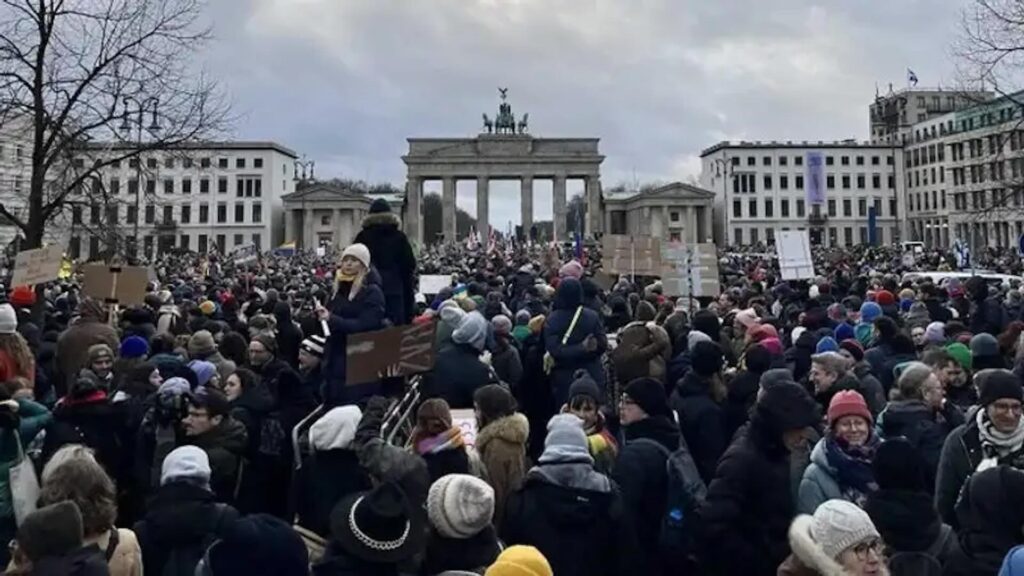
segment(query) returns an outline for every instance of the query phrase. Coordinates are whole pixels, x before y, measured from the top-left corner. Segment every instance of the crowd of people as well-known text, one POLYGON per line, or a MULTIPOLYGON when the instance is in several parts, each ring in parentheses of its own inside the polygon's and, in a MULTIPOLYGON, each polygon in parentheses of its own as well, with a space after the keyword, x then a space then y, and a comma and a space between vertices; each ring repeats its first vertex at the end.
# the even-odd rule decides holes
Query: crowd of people
MULTIPOLYGON (((615 276, 602 268, 600 250, 496 243, 485 246, 446 245, 414 252, 385 203, 377 202, 354 243, 338 253, 266 254, 244 265, 202 254, 159 258, 142 306, 115 307, 82 293, 77 276, 38 287, 5 287, 0 306, 0 530, 6 574, 71 575, 450 575, 524 576, 679 575, 1010 575, 1024 572, 1024 287, 1013 282, 900 280, 908 268, 955 269, 955 255, 931 250, 908 260, 900 249, 814 250, 817 278, 784 282, 767 247, 730 248, 720 251, 721 293, 714 298, 673 298, 657 280, 615 276), (435 326, 434 368, 412 377, 389 373, 370 383, 347 383, 349 336, 409 324, 435 326), (452 274, 451 286, 429 295, 417 293, 417 274, 452 274), (414 397, 407 434, 396 434, 396 404, 414 397)), ((977 255, 977 266, 1017 273, 1020 258, 988 251, 977 255)))

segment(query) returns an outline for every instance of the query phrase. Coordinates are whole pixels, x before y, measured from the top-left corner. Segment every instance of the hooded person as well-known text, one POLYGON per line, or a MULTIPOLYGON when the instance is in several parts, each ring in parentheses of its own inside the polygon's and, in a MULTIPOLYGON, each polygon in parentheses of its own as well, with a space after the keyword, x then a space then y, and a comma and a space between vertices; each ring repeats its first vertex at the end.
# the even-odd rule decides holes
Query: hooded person
POLYGON ((690 351, 692 368, 677 385, 669 400, 672 410, 678 415, 681 433, 692 455, 702 480, 706 483, 710 482, 718 462, 729 441, 725 431, 725 415, 715 396, 715 387, 720 384, 718 379, 724 363, 721 347, 711 342, 700 342, 690 351))
POLYGON ((595 461, 595 470, 607 474, 611 471, 618 454, 618 441, 607 428, 605 416, 602 410, 602 402, 603 396, 600 389, 585 370, 579 369, 575 375, 575 379, 570 387, 568 404, 562 406, 562 412, 573 414, 582 420, 587 439, 590 452, 595 461))
POLYGON ((666 374, 666 363, 671 359, 672 345, 666 330, 654 323, 655 315, 654 306, 643 300, 637 307, 634 320, 623 327, 619 332, 615 349, 610 353, 615 367, 616 377, 620 382, 628 382, 641 377, 649 377, 664 381, 666 374))
POLYGON ((63 396, 82 368, 86 368, 89 358, 89 349, 96 344, 105 344, 111 351, 119 348, 120 342, 116 330, 107 323, 107 311, 101 303, 89 297, 80 302, 77 311, 78 319, 61 334, 57 342, 55 359, 58 377, 55 386, 58 396, 63 396))
POLYGON ((750 423, 739 430, 723 456, 708 489, 708 495, 700 514, 703 530, 701 545, 703 565, 723 576, 770 576, 788 554, 787 530, 796 511, 797 484, 792 480, 804 471, 795 467, 796 454, 805 452, 813 427, 820 422, 820 409, 804 388, 793 382, 789 370, 768 370, 762 378, 763 388, 751 412, 750 423))
POLYGON ((485 481, 473 476, 462 474, 447 474, 434 481, 428 495, 426 507, 431 529, 421 570, 423 574, 439 574, 454 570, 470 571, 477 574, 496 560, 502 549, 492 522, 494 511, 494 491, 485 481))
POLYGON ((559 285, 551 312, 546 318, 543 335, 545 353, 545 365, 548 370, 556 407, 565 404, 568 399, 568 390, 572 382, 574 373, 579 369, 585 369, 603 390, 605 379, 601 358, 608 347, 606 336, 599 315, 583 305, 583 291, 580 282, 570 277, 563 279, 559 285))
POLYGON ((496 380, 491 370, 480 358, 486 343, 489 325, 483 315, 475 311, 459 316, 458 326, 452 333, 452 345, 443 348, 438 352, 433 370, 424 376, 421 388, 426 398, 441 398, 453 409, 465 409, 473 407, 473 395, 479 388, 496 380))
POLYGON ((216 367, 221 380, 224 381, 237 367, 235 363, 225 358, 219 351, 215 340, 211 332, 207 330, 199 330, 192 334, 189 338, 187 346, 189 357, 193 360, 203 360, 211 363, 216 367))
POLYGON ((529 423, 526 417, 517 411, 515 399, 505 387, 497 384, 489 384, 474 392, 474 405, 477 416, 477 434, 475 446, 486 472, 488 481, 495 490, 495 525, 500 526, 508 496, 521 486, 526 470, 526 442, 529 435, 529 423))
POLYGON ((292 308, 288 302, 280 301, 274 306, 273 313, 276 323, 276 335, 279 357, 287 363, 294 369, 298 371, 298 357, 303 335, 301 330, 292 319, 292 308))
POLYGON ((803 514, 797 517, 790 527, 788 537, 792 554, 778 569, 778 576, 812 575, 816 576, 865 575, 889 576, 889 571, 885 563, 880 535, 868 515, 854 504, 843 500, 829 500, 816 509, 812 515, 803 514))
POLYGON ((972 369, 975 371, 994 368, 1004 369, 1008 367, 1006 363, 1006 359, 1000 351, 998 341, 994 335, 986 333, 981 333, 973 336, 970 341, 970 348, 972 359, 972 369))
POLYGON ((85 546, 83 539, 83 519, 77 505, 70 501, 64 501, 39 508, 27 516, 18 530, 15 538, 10 544, 14 556, 7 574, 72 575, 77 576, 105 576, 110 573, 102 552, 94 545, 85 546))
POLYGON ((955 512, 955 505, 964 483, 972 474, 996 466, 1008 466, 1018 469, 1024 469, 1024 421, 1021 417, 1021 408, 1024 395, 1020 380, 1008 370, 994 370, 987 373, 980 390, 980 409, 968 414, 967 422, 957 427, 947 436, 940 456, 936 481, 936 505, 943 521, 958 530, 958 516, 955 512))
POLYGON ((595 471, 582 420, 571 414, 561 414, 553 417, 548 424, 544 452, 527 475, 524 485, 510 499, 501 528, 502 539, 508 544, 534 546, 547 558, 556 574, 569 576, 625 574, 636 568, 638 547, 618 489, 608 477, 595 471), (589 551, 581 556, 579 550, 589 551))
POLYGON ((1004 558, 1013 547, 1024 543, 1021 527, 1024 523, 1024 472, 1008 466, 999 466, 981 471, 968 478, 955 507, 960 547, 947 564, 944 573, 953 576, 978 576, 994 574, 999 570, 1004 558))
POLYGON ((415 313, 414 293, 416 288, 415 277, 417 263, 409 241, 401 230, 399 220, 391 211, 391 207, 385 199, 379 198, 372 202, 369 214, 363 221, 361 231, 357 234, 354 243, 365 245, 380 275, 387 317, 393 325, 402 325, 410 323, 415 313))

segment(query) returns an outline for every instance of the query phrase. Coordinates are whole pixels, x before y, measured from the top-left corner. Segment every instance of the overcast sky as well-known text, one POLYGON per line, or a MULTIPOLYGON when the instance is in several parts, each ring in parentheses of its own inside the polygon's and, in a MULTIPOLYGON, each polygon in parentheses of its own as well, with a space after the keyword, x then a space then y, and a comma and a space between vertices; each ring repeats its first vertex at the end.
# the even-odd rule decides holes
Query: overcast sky
MULTIPOLYGON (((406 137, 469 137, 479 132, 481 113, 495 114, 498 86, 509 87, 509 100, 517 116, 528 111, 534 136, 599 137, 604 155, 602 184, 683 180, 699 172, 699 151, 723 139, 802 140, 868 138, 867 109, 877 86, 906 86, 906 68, 914 69, 922 86, 953 86, 955 65, 950 48, 965 0, 513 0, 210 0, 216 40, 208 52, 207 68, 221 79, 239 114, 236 138, 274 140, 316 160, 318 177, 346 177, 404 185, 406 137)), ((500 183, 492 189, 491 220, 518 222, 518 184, 500 183)), ((536 217, 549 215, 550 185, 537 184, 536 217)), ((473 183, 459 185, 459 207, 474 211, 473 183)))

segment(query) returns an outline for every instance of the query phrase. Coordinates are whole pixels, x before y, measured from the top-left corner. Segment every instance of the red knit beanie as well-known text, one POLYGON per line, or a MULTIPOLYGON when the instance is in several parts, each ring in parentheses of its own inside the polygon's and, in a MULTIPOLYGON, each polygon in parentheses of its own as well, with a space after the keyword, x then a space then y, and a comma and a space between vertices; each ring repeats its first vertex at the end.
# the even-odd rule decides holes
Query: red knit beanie
POLYGON ((876 302, 881 306, 890 306, 895 304, 895 296, 890 292, 886 290, 882 290, 877 293, 876 298, 876 302))
POLYGON ((22 285, 14 288, 11 293, 9 301, 12 305, 18 307, 30 307, 34 305, 36 301, 36 295, 34 291, 31 287, 22 285))
POLYGON ((837 420, 845 416, 854 415, 860 416, 866 419, 870 425, 872 422, 872 417, 870 412, 862 395, 856 391, 848 390, 844 390, 835 394, 832 398, 827 411, 827 416, 829 427, 832 427, 837 420))

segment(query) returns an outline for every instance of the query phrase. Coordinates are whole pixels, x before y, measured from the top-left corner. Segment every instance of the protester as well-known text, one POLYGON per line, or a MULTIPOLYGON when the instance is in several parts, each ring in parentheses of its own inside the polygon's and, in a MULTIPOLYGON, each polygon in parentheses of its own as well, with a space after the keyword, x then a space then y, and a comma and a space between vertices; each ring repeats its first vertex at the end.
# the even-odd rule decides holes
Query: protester
POLYGON ((409 242, 399 225, 399 220, 391 211, 390 205, 383 199, 376 199, 371 205, 369 216, 363 219, 362 228, 353 242, 367 246, 369 259, 374 262, 381 277, 381 284, 384 289, 385 304, 388 317, 393 325, 401 325, 408 324, 414 315, 414 276, 417 263, 409 242))
POLYGON ((480 388, 474 395, 477 426, 476 447, 487 475, 488 482, 495 490, 495 525, 501 527, 507 498, 521 486, 526 473, 526 443, 529 432, 529 423, 521 413, 516 412, 515 400, 507 389, 500 385, 492 384, 480 388))
POLYGON ((59 396, 63 396, 82 368, 86 367, 89 359, 91 347, 96 344, 106 344, 108 350, 119 349, 120 341, 114 328, 106 324, 107 312, 99 302, 88 298, 81 301, 77 310, 78 320, 61 334, 57 343, 55 360, 58 368, 58 377, 55 387, 59 396))
POLYGON ((492 522, 494 511, 494 491, 487 482, 475 477, 463 474, 450 474, 438 478, 431 486, 427 501, 427 512, 430 523, 430 535, 426 545, 426 553, 420 572, 424 575, 446 574, 455 571, 464 571, 479 574, 496 560, 502 549, 492 522))
POLYGON ((789 533, 789 540, 793 553, 779 569, 779 576, 824 576, 846 574, 853 576, 888 575, 889 571, 885 565, 880 535, 865 512, 852 503, 842 500, 829 500, 816 509, 813 515, 800 515, 794 521, 789 533))
POLYGON ((580 369, 576 372, 574 381, 570 387, 569 394, 569 403, 561 408, 563 413, 570 413, 581 419, 587 438, 589 451, 594 460, 594 469, 607 475, 611 471, 617 458, 619 448, 617 439, 611 434, 606 425, 606 418, 601 405, 602 394, 597 385, 585 370, 580 369))
POLYGON ((554 395, 555 406, 560 406, 568 400, 568 390, 572 382, 572 376, 577 369, 585 369, 600 387, 605 381, 599 357, 607 350, 607 339, 597 313, 583 306, 583 288, 577 279, 567 278, 560 282, 552 309, 544 324, 545 364, 550 364, 551 387, 554 395))
POLYGON ((12 575, 33 574, 46 575, 105 576, 111 573, 99 548, 92 544, 85 546, 83 540, 83 517, 73 501, 64 501, 43 507, 28 515, 18 530, 16 539, 11 541, 13 560, 6 573, 12 575))
POLYGON ((308 553, 302 540, 290 526, 279 519, 263 514, 256 514, 239 519, 231 523, 222 537, 208 549, 195 573, 211 576, 231 576, 237 574, 257 576, 306 576, 310 573, 308 553))
POLYGON ((1024 472, 1008 466, 997 466, 980 471, 967 479, 960 498, 955 503, 960 552, 954 555, 944 572, 953 576, 978 576, 996 573, 1001 565, 1004 558, 1013 547, 1024 543, 1021 527, 1024 523, 1024 472))
POLYGON ((35 377, 35 360, 27 342, 22 335, 18 333, 18 320, 13 307, 8 304, 0 304, 0 382, 6 381, 16 377, 23 377, 34 383, 35 377))
POLYGON ((184 431, 187 438, 187 443, 201 448, 208 454, 211 468, 211 487, 220 502, 234 503, 238 495, 239 475, 242 471, 242 463, 247 445, 247 434, 245 426, 231 416, 229 403, 223 393, 207 388, 198 390, 190 396, 187 414, 183 421, 184 431))
POLYGON ((454 425, 448 403, 438 397, 424 401, 419 407, 416 416, 416 425, 411 437, 411 447, 426 463, 433 483, 445 475, 458 474, 465 475, 473 473, 479 476, 481 464, 467 450, 462 429, 454 425))
POLYGON ((535 548, 531 546, 518 545, 506 548, 486 571, 484 576, 516 576, 520 575, 539 576, 554 576, 553 570, 545 557, 535 548))

